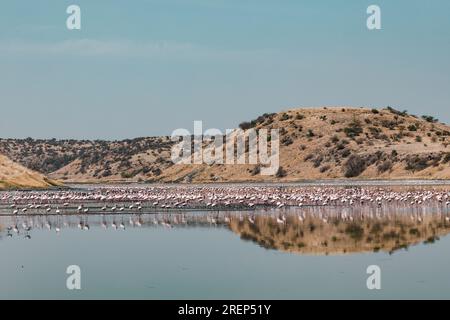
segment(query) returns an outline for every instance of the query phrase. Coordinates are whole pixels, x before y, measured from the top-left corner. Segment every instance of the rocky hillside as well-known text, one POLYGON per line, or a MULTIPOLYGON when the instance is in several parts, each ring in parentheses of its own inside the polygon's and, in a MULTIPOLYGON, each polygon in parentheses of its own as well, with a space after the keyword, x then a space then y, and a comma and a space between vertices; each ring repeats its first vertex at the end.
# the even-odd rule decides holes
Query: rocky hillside
POLYGON ((121 141, 27 140, 0 140, 0 152, 29 168, 66 182, 106 182, 129 181, 162 182, 296 181, 306 179, 325 179, 348 178, 371 179, 450 179, 450 127, 429 116, 415 116, 389 107, 383 109, 361 108, 323 108, 294 109, 274 114, 265 114, 252 121, 239 124, 242 129, 280 129, 280 159, 281 167, 276 176, 261 176, 259 165, 173 165, 170 159, 172 143, 168 137, 141 138, 121 141))
POLYGON ((61 181, 78 182, 138 181, 156 179, 164 169, 171 165, 170 154, 172 143, 168 137, 156 137, 154 138, 138 138, 130 140, 117 141, 57 140, 35 140, 30 138, 25 140, 11 139, 0 140, 0 153, 6 154, 12 159, 31 169, 61 181))
POLYGON ((22 166, 15 163, 6 157, 1 155, 0 156, 0 190, 6 189, 17 188, 45 188, 50 187, 56 184, 46 178, 41 174, 37 173, 25 168, 22 166))
POLYGON ((400 112, 392 108, 379 109, 363 108, 339 108, 294 109, 275 114, 265 114, 252 121, 241 123, 240 127, 244 129, 253 128, 280 129, 280 169, 275 177, 270 177, 259 175, 260 167, 256 165, 173 166, 167 169, 161 177, 162 181, 182 181, 186 182, 219 181, 296 181, 306 179, 329 179, 348 178, 371 179, 450 179, 450 149, 448 145, 450 138, 450 127, 429 116, 413 116, 404 111, 400 112))

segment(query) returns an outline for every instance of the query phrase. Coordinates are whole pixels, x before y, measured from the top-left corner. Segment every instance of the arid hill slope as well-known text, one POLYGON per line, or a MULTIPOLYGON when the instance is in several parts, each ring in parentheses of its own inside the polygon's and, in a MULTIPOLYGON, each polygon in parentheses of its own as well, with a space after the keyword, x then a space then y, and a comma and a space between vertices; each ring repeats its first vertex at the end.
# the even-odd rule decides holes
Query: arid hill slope
POLYGON ((58 180, 72 182, 100 182, 133 181, 147 180, 153 178, 157 178, 165 168, 171 165, 170 154, 172 143, 168 137, 153 137, 149 138, 138 138, 130 140, 116 141, 105 141, 97 140, 93 141, 81 140, 61 140, 7 139, 0 139, 0 153, 6 154, 12 159, 28 168, 34 170, 58 180))
POLYGON ((54 185, 54 183, 47 179, 41 174, 37 173, 25 168, 22 166, 15 163, 6 157, 0 154, 0 190, 14 188, 46 188, 54 185))
POLYGON ((417 117, 391 108, 377 109, 367 108, 325 107, 319 108, 292 109, 275 114, 266 114, 253 121, 241 123, 240 127, 244 129, 253 128, 280 129, 280 161, 281 167, 276 176, 261 176, 259 165, 175 165, 170 161, 172 143, 168 137, 141 138, 121 141, 31 140, 0 140, 0 152, 27 167, 47 175, 52 178, 68 182, 112 182, 125 181, 170 182, 198 182, 297 181, 307 179, 326 179, 347 178, 370 179, 450 179, 450 150, 447 146, 450 140, 450 127, 431 117, 417 117))
POLYGON ((450 179, 450 150, 447 146, 450 140, 450 126, 439 123, 432 117, 419 118, 390 108, 381 110, 366 108, 338 108, 293 109, 276 114, 266 114, 251 122, 241 123, 241 128, 278 128, 280 132, 280 160, 281 168, 276 177, 260 176, 258 166, 253 165, 173 166, 164 171, 160 178, 164 181, 191 181, 195 182, 216 181, 294 181, 306 179, 327 179, 348 178, 371 179, 450 179))

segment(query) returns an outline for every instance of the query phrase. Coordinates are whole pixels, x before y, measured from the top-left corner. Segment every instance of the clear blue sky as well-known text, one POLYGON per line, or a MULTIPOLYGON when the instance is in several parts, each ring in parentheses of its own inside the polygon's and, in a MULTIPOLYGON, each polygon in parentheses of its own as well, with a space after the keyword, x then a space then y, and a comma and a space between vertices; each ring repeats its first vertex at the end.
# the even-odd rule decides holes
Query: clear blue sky
POLYGON ((15 0, 0 2, 0 137, 11 137, 116 139, 165 134, 169 135, 175 128, 192 128, 194 120, 204 120, 204 127, 231 128, 260 114, 298 106, 348 105, 353 106, 392 106, 418 115, 430 114, 450 123, 450 0, 421 1, 417 0, 374 1, 356 0, 284 0, 147 0, 119 1, 47 0, 33 1, 15 0), (82 31, 66 30, 66 7, 77 3, 82 9, 82 31), (382 31, 369 31, 366 27, 366 9, 371 4, 378 4, 382 10, 382 31))

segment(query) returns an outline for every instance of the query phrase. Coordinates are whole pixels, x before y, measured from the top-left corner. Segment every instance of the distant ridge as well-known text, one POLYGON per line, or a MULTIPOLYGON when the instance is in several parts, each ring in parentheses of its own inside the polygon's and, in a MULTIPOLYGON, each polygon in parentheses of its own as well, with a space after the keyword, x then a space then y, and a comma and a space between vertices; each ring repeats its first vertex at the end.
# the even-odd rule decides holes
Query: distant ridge
POLYGON ((280 161, 281 167, 276 176, 261 176, 257 165, 173 165, 170 159, 170 152, 173 144, 168 137, 139 138, 120 141, 35 140, 31 139, 22 140, 6 139, 0 140, 0 151, 14 161, 57 180, 74 183, 79 182, 101 183, 110 182, 257 182, 282 182, 321 179, 450 179, 450 127, 429 116, 414 116, 390 107, 381 109, 341 107, 293 108, 283 112, 263 115, 252 121, 240 123, 243 129, 255 128, 280 129, 280 161))

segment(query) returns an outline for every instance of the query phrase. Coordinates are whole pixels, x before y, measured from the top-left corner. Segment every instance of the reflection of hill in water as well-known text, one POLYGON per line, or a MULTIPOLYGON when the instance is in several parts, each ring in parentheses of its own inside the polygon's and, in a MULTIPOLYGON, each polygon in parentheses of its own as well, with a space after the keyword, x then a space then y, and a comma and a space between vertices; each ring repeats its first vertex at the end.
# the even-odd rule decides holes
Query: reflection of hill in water
POLYGON ((140 214, 74 215, 61 216, 55 215, 25 215, 0 217, 0 236, 32 238, 32 234, 35 230, 44 229, 57 234, 66 232, 66 229, 80 229, 87 232, 94 232, 99 228, 122 231, 138 228, 165 228, 169 229, 188 228, 209 228, 224 227, 239 235, 241 239, 251 241, 265 248, 294 253, 325 255, 380 251, 391 253, 421 243, 432 243, 450 232, 450 220, 448 210, 425 208, 413 210, 409 208, 396 208, 394 215, 390 210, 373 209, 331 208, 312 208, 290 211, 263 211, 259 213, 237 212, 194 213, 178 214, 140 214))
POLYGON ((320 255, 383 251, 391 253, 400 249, 406 249, 410 246, 421 243, 432 243, 450 232, 450 223, 442 216, 431 215, 420 218, 413 216, 407 216, 376 219, 343 220, 335 218, 325 223, 323 219, 310 217, 300 221, 297 216, 287 216, 285 224, 271 217, 266 216, 256 217, 252 223, 247 219, 231 219, 230 228, 245 240, 250 240, 266 248, 302 254, 316 254, 320 255))

